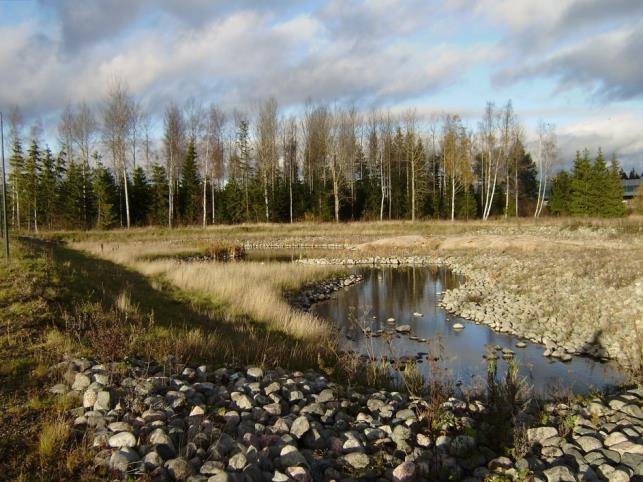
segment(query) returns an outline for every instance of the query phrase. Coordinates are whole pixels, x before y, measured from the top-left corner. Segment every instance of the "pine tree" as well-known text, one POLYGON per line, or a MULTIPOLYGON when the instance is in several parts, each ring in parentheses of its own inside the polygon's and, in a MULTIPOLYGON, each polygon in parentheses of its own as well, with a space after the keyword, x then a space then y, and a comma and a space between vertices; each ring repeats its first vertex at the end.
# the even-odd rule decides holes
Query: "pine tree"
POLYGON ((116 208, 118 205, 118 192, 115 180, 110 170, 104 167, 99 161, 94 171, 94 182, 93 187, 96 198, 96 227, 99 229, 108 229, 114 226, 117 220, 117 213, 116 208))
POLYGON ((23 189, 24 159, 21 139, 15 135, 13 142, 12 155, 9 160, 10 170, 9 179, 8 179, 11 191, 11 196, 7 200, 11 205, 12 217, 13 225, 18 229, 20 229, 22 218, 22 212, 21 212, 23 193, 23 189))
POLYGON ((610 166, 606 182, 607 186, 602 215, 608 217, 620 217, 625 216, 626 212, 625 206, 623 202, 623 187, 619 173, 620 167, 617 158, 613 156, 610 163, 610 166))
POLYGON ((201 192, 200 187, 201 183, 198 171, 196 160, 197 155, 193 139, 191 139, 188 145, 185 161, 183 167, 179 191, 179 211, 182 217, 184 223, 191 224, 198 221, 199 209, 199 205, 201 198, 201 192))
POLYGON ((150 198, 151 197, 150 186, 145 173, 142 167, 139 166, 134 169, 132 179, 132 187, 130 193, 132 213, 132 223, 136 225, 145 225, 148 221, 150 198))
POLYGON ((586 149, 582 156, 577 152, 571 179, 571 189, 570 214, 574 216, 589 216, 592 212, 592 166, 589 158, 589 154, 586 149))
POLYGON ((151 182, 149 196, 149 221, 157 225, 163 225, 167 223, 168 213, 168 198, 169 188, 166 168, 159 164, 153 164, 151 168, 151 182))
POLYGON ((23 179, 24 201, 24 207, 26 211, 27 228, 33 227, 34 231, 38 231, 38 203, 39 179, 41 167, 40 150, 37 142, 34 138, 30 146, 27 157, 24 163, 23 179))
POLYGON ((605 160, 601 149, 599 148, 597 155, 593 164, 591 172, 590 189, 589 214, 593 216, 605 216, 607 203, 609 198, 609 174, 605 160))
POLYGON ((39 223, 52 229, 54 225, 54 220, 57 214, 57 208, 59 204, 58 198, 60 185, 58 179, 56 168, 56 161, 53 156, 51 150, 47 147, 42 158, 42 163, 38 182, 39 186, 38 194, 39 216, 39 223))
POLYGON ((558 175, 553 178, 551 191, 547 207, 550 214, 560 216, 566 216, 570 214, 572 193, 571 180, 569 173, 565 171, 561 171, 558 175))

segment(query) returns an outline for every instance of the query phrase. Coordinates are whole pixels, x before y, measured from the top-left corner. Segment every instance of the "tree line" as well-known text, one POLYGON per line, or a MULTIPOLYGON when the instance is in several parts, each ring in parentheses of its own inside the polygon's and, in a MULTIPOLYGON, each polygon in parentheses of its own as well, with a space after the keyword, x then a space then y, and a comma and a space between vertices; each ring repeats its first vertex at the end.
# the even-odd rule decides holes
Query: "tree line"
MULTIPOLYGON (((265 99, 251 113, 239 111, 227 113, 215 105, 205 105, 192 100, 182 107, 172 102, 163 110, 162 135, 156 137, 153 120, 120 82, 114 83, 102 108, 94 110, 84 103, 64 109, 57 127, 59 144, 55 152, 41 141, 43 129, 37 122, 26 137, 18 108, 10 113, 9 203, 11 225, 21 229, 103 228, 151 225, 184 225, 251 222, 291 222, 299 220, 469 219, 499 216, 540 216, 544 210, 551 174, 559 159, 554 126, 540 123, 535 147, 527 152, 523 129, 509 101, 500 108, 489 102, 476 130, 467 128, 460 117, 449 113, 422 123, 413 109, 399 115, 374 110, 365 114, 350 106, 307 103, 300 116, 282 114, 274 98, 265 99)), ((611 184, 612 178, 595 174, 592 183, 611 184)), ((583 214, 622 215, 615 207, 606 214, 595 210, 583 214)), ((561 190, 562 174, 555 178, 554 190, 561 190)), ((604 172, 600 166, 593 165, 591 172, 604 172)), ((579 209, 568 209, 569 214, 582 214, 579 209)), ((608 173, 619 166, 615 159, 608 173)), ((603 197, 594 197, 592 202, 603 202, 603 197)))
MULTIPOLYGON (((570 216, 619 217, 627 214, 623 201, 623 190, 621 182, 623 174, 615 157, 611 159, 609 167, 600 148, 593 162, 590 158, 589 150, 578 152, 571 173, 563 170, 553 179, 551 193, 548 206, 549 212, 555 215, 570 216)), ((632 180, 638 175, 632 170, 632 180)))

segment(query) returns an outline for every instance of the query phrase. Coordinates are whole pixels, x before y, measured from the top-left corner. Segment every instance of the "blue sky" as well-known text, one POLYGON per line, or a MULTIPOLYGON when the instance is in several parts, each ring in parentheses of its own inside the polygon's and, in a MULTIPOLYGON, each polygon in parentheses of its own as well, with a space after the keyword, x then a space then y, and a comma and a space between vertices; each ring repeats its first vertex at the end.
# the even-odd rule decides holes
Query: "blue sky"
POLYGON ((474 129, 487 101, 502 105, 510 98, 529 138, 539 119, 556 124, 562 157, 568 160, 576 148, 602 146, 607 153, 616 152, 626 166, 643 170, 643 32, 643 2, 637 0, 447 0, 441 2, 422 0, 259 1, 187 0, 0 1, 0 107, 4 110, 18 104, 24 114, 25 127, 39 119, 52 137, 59 114, 65 105, 84 101, 98 109, 112 80, 119 77, 150 113, 159 114, 170 100, 181 104, 191 97, 232 109, 249 109, 265 96, 275 96, 283 110, 298 110, 307 99, 325 102, 353 102, 365 110, 376 107, 396 112, 412 105, 426 119, 444 112, 458 113, 474 129))

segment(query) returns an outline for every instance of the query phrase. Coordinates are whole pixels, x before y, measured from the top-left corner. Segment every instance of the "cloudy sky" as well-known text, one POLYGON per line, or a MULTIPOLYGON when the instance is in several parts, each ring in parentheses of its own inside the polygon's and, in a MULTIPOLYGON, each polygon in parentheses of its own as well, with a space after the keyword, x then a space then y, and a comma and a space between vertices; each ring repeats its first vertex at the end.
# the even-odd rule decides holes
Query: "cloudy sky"
POLYGON ((268 96, 275 96, 282 107, 296 109, 305 101, 347 101, 366 109, 373 107, 397 109, 413 106, 423 115, 446 111, 458 113, 474 128, 487 100, 502 104, 509 98, 528 131, 541 119, 556 124, 563 155, 568 156, 577 148, 602 146, 607 153, 616 152, 627 167, 643 168, 643 0, 332 0, 328 1, 256 0, 39 0, 0 0, 0 109, 15 103, 21 107, 28 123, 38 119, 52 126, 65 104, 84 101, 99 106, 112 79, 121 78, 149 111, 160 111, 170 99, 181 103, 190 97, 216 102, 225 108, 247 107, 268 96))

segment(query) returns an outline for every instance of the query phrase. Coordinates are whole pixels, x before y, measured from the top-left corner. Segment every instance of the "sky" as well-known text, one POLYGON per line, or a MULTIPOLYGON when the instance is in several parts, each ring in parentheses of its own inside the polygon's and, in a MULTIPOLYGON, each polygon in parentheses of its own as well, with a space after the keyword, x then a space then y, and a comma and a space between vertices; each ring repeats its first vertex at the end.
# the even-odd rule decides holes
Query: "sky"
POLYGON ((146 110, 158 116, 171 100, 180 104, 191 98, 220 105, 223 109, 250 109, 265 97, 274 96, 283 110, 299 110, 306 101, 353 103, 365 111, 376 108, 400 111, 412 106, 425 118, 445 112, 460 114, 468 126, 475 128, 488 100, 500 106, 510 99, 531 140, 539 120, 555 124, 562 161, 570 161, 576 149, 602 147, 607 154, 616 153, 626 169, 643 170, 643 0, 331 0, 327 1, 263 0, 0 0, 0 109, 6 112, 12 104, 20 106, 27 124, 40 120, 54 137, 56 122, 64 106, 82 101, 99 108, 115 78, 124 81, 146 110))

